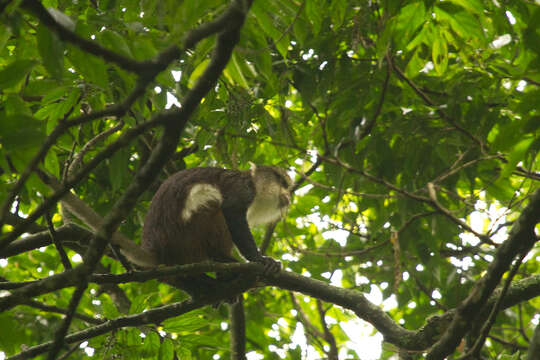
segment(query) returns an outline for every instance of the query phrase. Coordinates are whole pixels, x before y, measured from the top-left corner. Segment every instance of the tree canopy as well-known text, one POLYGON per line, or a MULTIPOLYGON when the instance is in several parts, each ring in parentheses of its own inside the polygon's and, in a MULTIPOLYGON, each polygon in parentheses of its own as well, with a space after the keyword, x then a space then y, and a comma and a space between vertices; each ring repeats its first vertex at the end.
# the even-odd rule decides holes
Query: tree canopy
POLYGON ((540 359, 539 299, 540 145, 540 7, 538 1, 499 1, 477 0, 421 1, 267 0, 127 1, 2 0, 0 10, 0 359, 44 358, 255 359, 445 359, 540 359), (205 165, 246 170, 250 163, 280 165, 293 176, 292 203, 285 219, 270 227, 252 229, 262 252, 282 262, 284 270, 269 276, 258 263, 201 264, 140 270, 126 262, 109 242, 116 230, 138 244, 149 202, 162 181, 179 170, 205 165), (191 300, 185 293, 158 280, 169 274, 213 273, 219 270, 239 275, 228 290, 191 300), (98 225, 91 228, 59 204, 71 195, 97 214, 98 225), (244 301, 231 305, 209 306, 242 292, 244 301))

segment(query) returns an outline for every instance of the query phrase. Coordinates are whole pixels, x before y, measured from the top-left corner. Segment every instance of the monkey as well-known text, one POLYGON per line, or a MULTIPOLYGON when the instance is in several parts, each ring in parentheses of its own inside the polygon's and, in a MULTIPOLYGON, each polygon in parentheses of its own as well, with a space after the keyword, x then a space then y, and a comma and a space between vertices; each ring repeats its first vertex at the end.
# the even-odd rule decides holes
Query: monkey
MULTIPOLYGON (((281 265, 278 261, 260 254, 252 235, 250 227, 272 223, 284 216, 290 203, 290 194, 291 180, 283 168, 271 166, 253 166, 247 171, 230 170, 214 167, 199 167, 180 171, 165 180, 153 197, 144 222, 141 247, 117 231, 112 237, 111 243, 118 246, 122 254, 132 263, 141 268, 151 268, 161 265, 180 265, 205 261, 230 262, 238 261, 232 254, 234 245, 247 260, 264 264, 266 272, 278 271, 281 265)), ((196 297, 214 289, 228 279, 221 276, 217 280, 205 275, 190 277, 176 277, 163 280, 168 283, 185 291, 192 296, 196 297)), ((103 223, 103 219, 83 201, 70 191, 61 200, 62 206, 94 231, 98 230, 103 223)), ((44 176, 44 180, 55 190, 60 189, 62 185, 53 178, 44 176)))
MULTIPOLYGON (((284 216, 290 203, 290 195, 291 179, 283 169, 271 166, 253 166, 250 170, 242 171, 211 167, 198 167, 180 171, 174 174, 163 183, 153 197, 144 222, 141 245, 143 250, 153 255, 158 263, 168 265, 179 265, 206 261, 231 262, 239 261, 232 255, 234 245, 245 259, 264 264, 266 272, 278 271, 281 267, 280 263, 272 258, 261 255, 252 236, 251 227, 275 222, 284 216)), ((223 284, 224 278, 217 273, 217 280, 206 275, 184 277, 178 276, 164 281, 185 291, 194 298, 223 284)))

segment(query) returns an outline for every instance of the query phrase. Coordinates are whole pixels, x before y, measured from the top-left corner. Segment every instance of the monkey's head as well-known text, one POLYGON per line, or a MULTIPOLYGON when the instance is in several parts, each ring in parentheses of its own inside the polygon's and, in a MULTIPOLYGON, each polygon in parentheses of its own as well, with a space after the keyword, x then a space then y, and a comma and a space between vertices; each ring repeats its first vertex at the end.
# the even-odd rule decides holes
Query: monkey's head
POLYGON ((284 216, 290 203, 290 190, 292 182, 285 170, 281 168, 272 166, 257 166, 252 163, 251 174, 255 185, 256 191, 255 198, 249 207, 247 213, 248 222, 250 226, 266 224, 274 222, 284 216))

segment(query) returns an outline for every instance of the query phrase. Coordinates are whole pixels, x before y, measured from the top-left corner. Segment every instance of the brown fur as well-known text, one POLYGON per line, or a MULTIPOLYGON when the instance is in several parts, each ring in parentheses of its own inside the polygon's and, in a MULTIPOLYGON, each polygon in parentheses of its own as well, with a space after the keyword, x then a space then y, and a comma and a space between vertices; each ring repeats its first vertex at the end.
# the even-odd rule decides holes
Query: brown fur
POLYGON ((168 265, 186 264, 209 260, 220 261, 231 261, 232 245, 231 235, 222 212, 222 207, 227 206, 234 211, 245 211, 253 199, 255 191, 253 182, 249 173, 215 168, 197 168, 189 170, 178 172, 164 182, 154 196, 146 217, 143 232, 143 247, 156 255, 160 263, 168 265), (204 183, 212 185, 219 189, 223 196, 223 204, 216 202, 205 207, 192 215, 186 224, 180 217, 190 190, 196 183, 204 183))
MULTIPOLYGON (((173 175, 162 184, 154 196, 145 220, 142 244, 143 248, 155 255, 159 263, 167 265, 177 265, 209 261, 227 262, 236 261, 232 255, 233 243, 245 258, 251 261, 259 261, 272 265, 276 261, 270 261, 259 253, 250 231, 246 215, 256 196, 256 188, 251 171, 240 171, 217 168, 194 168, 178 172, 173 175), (182 215, 191 190, 196 184, 206 184, 219 192, 218 199, 208 195, 212 192, 203 190, 201 200, 203 207, 195 206, 193 211, 189 211, 189 215, 182 215)), ((206 291, 210 291, 216 280, 202 274, 196 277, 177 277, 164 280, 169 283, 181 288, 193 295, 206 291)), ((283 175, 269 167, 258 167, 256 171, 262 176, 262 192, 267 184, 278 182, 283 175)), ((287 207, 289 198, 282 204, 282 199, 271 202, 274 206, 287 207)), ((281 186, 286 188, 288 177, 281 186)), ((262 207, 263 211, 267 209, 266 205, 262 207)))

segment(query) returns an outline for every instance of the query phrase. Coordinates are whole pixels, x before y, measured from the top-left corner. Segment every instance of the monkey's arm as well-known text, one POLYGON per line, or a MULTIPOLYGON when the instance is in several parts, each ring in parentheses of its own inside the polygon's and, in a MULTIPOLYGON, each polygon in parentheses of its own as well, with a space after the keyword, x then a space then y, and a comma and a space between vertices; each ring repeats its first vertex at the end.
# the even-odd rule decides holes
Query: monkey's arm
POLYGON ((273 258, 261 255, 258 249, 248 224, 245 211, 227 211, 223 211, 233 242, 240 252, 247 260, 264 264, 266 268, 266 272, 275 272, 281 270, 281 263, 273 259, 273 258))

